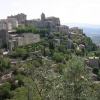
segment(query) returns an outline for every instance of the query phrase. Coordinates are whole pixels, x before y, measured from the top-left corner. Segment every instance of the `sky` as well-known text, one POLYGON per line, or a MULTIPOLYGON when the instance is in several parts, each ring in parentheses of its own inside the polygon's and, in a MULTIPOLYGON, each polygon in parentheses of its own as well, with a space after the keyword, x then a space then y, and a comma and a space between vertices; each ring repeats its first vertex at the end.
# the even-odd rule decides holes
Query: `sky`
POLYGON ((100 0, 0 0, 0 10, 1 14, 0 15, 0 19, 4 19, 8 17, 7 16, 13 15, 17 15, 19 13, 23 13, 27 15, 27 19, 31 19, 40 18, 40 16, 42 12, 46 14, 44 15, 47 17, 52 16, 59 17, 61 21, 61 23, 72 23, 72 22, 76 23, 80 23, 95 24, 100 25, 100 0))

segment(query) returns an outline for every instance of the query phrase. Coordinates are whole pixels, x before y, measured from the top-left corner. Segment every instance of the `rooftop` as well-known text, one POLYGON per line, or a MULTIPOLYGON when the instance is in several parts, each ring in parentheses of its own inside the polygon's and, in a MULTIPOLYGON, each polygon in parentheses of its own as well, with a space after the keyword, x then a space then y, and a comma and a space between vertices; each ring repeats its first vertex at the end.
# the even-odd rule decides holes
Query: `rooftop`
POLYGON ((99 57, 98 57, 92 56, 94 57, 89 57, 89 59, 99 59, 99 57))
POLYGON ((51 17, 47 17, 44 19, 59 19, 56 17, 52 16, 51 17))

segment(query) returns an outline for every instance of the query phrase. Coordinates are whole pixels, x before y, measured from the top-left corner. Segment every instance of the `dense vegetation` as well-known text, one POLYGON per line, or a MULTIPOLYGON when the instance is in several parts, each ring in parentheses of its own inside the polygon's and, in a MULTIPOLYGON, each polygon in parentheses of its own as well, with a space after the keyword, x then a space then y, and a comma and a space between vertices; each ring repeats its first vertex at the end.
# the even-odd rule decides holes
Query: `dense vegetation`
POLYGON ((16 29, 18 34, 25 33, 29 33, 27 32, 38 34, 40 34, 41 37, 44 37, 46 33, 47 35, 48 33, 48 29, 44 28, 45 29, 38 28, 34 28, 34 26, 33 25, 29 25, 26 27, 21 26, 19 27, 14 28, 16 29))
MULTIPOLYGON (((93 79, 89 76, 92 72, 97 75, 98 75, 98 80, 100 80, 100 69, 95 66, 93 70, 89 71, 85 70, 87 66, 84 65, 84 58, 87 57, 92 56, 96 56, 100 57, 100 52, 97 47, 94 43, 92 43, 91 39, 85 36, 81 37, 82 36, 78 36, 73 40, 73 44, 71 49, 66 48, 66 40, 68 40, 68 35, 63 36, 58 33, 52 33, 54 34, 50 36, 42 35, 46 32, 41 31, 39 34, 43 34, 40 36, 42 36, 41 41, 37 43, 29 44, 22 46, 15 47, 12 52, 10 52, 8 56, 3 58, 4 57, 0 57, 0 75, 2 76, 6 76, 10 73, 12 73, 12 75, 11 79, 4 80, 3 83, 1 80, 0 91, 0 100, 98 100, 100 99, 100 95, 99 84, 94 83, 93 79), (57 45, 52 41, 55 39, 60 39, 61 43, 57 45), (82 49, 77 49, 77 46, 81 44, 84 44, 86 48, 82 49), (11 60, 16 60, 14 61, 9 61, 11 60)), ((38 33, 34 27, 33 26, 30 26, 26 27, 20 27, 16 28, 17 32, 33 32, 38 33)))

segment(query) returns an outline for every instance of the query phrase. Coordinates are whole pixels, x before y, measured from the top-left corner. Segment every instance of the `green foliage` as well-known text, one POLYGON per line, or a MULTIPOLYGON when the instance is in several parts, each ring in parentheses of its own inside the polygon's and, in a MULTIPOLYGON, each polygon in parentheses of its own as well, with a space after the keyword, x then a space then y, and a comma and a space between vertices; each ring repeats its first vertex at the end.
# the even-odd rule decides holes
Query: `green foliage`
POLYGON ((45 48, 45 54, 46 56, 50 56, 51 53, 49 48, 45 48))
POLYGON ((62 39, 67 40, 68 39, 68 35, 64 35, 66 36, 62 36, 62 39))
POLYGON ((2 57, 0 57, 0 69, 8 68, 9 67, 9 63, 7 59, 2 57))
POLYGON ((80 37, 81 41, 80 44, 86 45, 85 46, 87 51, 96 51, 97 49, 97 48, 96 44, 92 43, 92 42, 91 38, 87 37, 80 37))
POLYGON ((88 75, 90 73, 86 73, 88 72, 83 68, 85 67, 83 62, 84 62, 82 58, 80 57, 72 57, 72 58, 67 64, 67 66, 65 70, 64 71, 64 75, 62 76, 63 78, 63 82, 62 82, 64 90, 63 91, 64 96, 63 94, 63 96, 64 100, 70 100, 68 99, 73 100, 96 100, 95 94, 96 95, 95 91, 91 92, 91 91, 93 88, 92 89, 91 84, 93 84, 92 78, 88 75))
POLYGON ((75 53, 77 56, 82 56, 82 50, 76 50, 75 53))
POLYGON ((34 33, 36 34, 40 34, 41 37, 45 37, 47 33, 48 36, 48 29, 44 28, 46 29, 35 28, 34 33))
POLYGON ((92 71, 94 74, 98 75, 99 73, 99 68, 98 67, 94 67, 92 71))
POLYGON ((66 65, 62 63, 58 63, 54 70, 55 71, 61 74, 63 74, 63 70, 66 66, 66 65))
POLYGON ((25 49, 21 48, 16 48, 15 50, 10 53, 10 57, 14 58, 21 57, 22 57, 23 61, 24 60, 29 56, 29 54, 25 49))
POLYGON ((65 53, 66 51, 66 46, 62 44, 61 44, 57 46, 58 51, 61 52, 65 53))
POLYGON ((49 42, 49 49, 55 50, 54 49, 54 44, 51 42, 49 42))
POLYGON ((53 58, 56 62, 62 62, 64 59, 64 57, 59 53, 54 53, 53 58))
POLYGON ((18 27, 14 28, 16 29, 18 34, 25 33, 29 33, 29 32, 37 34, 40 34, 41 37, 45 37, 47 33, 48 36, 48 29, 44 28, 46 29, 34 28, 34 26, 30 24, 31 25, 29 25, 26 27, 20 26, 22 27, 18 27))
POLYGON ((41 65, 38 60, 33 60, 33 62, 32 62, 35 67, 40 67, 41 65))
POLYGON ((0 100, 5 100, 6 98, 10 98, 10 90, 11 86, 10 83, 6 83, 0 86, 0 100))
POLYGON ((33 25, 29 25, 26 27, 22 27, 24 26, 18 27, 15 28, 19 34, 21 33, 25 33, 30 32, 34 33, 34 29, 35 30, 33 25))
POLYGON ((73 40, 74 43, 78 44, 78 40, 76 39, 73 40))

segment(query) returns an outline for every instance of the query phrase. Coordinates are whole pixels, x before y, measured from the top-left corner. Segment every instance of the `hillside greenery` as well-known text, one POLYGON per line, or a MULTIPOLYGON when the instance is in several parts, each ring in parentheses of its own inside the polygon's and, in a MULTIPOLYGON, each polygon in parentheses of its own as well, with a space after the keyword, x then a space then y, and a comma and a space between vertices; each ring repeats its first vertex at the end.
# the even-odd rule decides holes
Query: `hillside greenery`
POLYGON ((10 73, 12 73, 12 77, 11 79, 7 81, 5 80, 4 82, 0 81, 1 82, 0 89, 0 100, 99 100, 100 98, 100 88, 99 90, 100 85, 95 83, 94 84, 93 78, 89 76, 92 72, 97 75, 98 75, 98 80, 100 80, 100 69, 95 66, 94 70, 88 71, 86 69, 87 65, 84 65, 84 58, 91 56, 96 56, 100 57, 100 52, 97 47, 91 40, 91 39, 85 36, 81 37, 82 36, 78 36, 73 40, 73 45, 71 49, 66 48, 66 40, 68 40, 68 35, 63 36, 61 35, 57 32, 50 36, 43 35, 45 32, 45 35, 48 31, 44 29, 40 31, 40 29, 37 29, 30 25, 27 27, 20 27, 16 28, 17 32, 21 33, 26 32, 31 32, 36 34, 39 33, 42 37, 40 41, 41 42, 29 44, 21 46, 15 47, 12 52, 11 51, 7 57, 0 57, 0 76, 6 76, 10 73), (61 43, 57 45, 55 45, 53 41, 55 39, 60 39, 61 43), (79 45, 81 44, 85 45, 85 49, 77 49, 78 44, 79 45), (16 61, 12 63, 13 62, 9 62, 11 59, 16 61))

